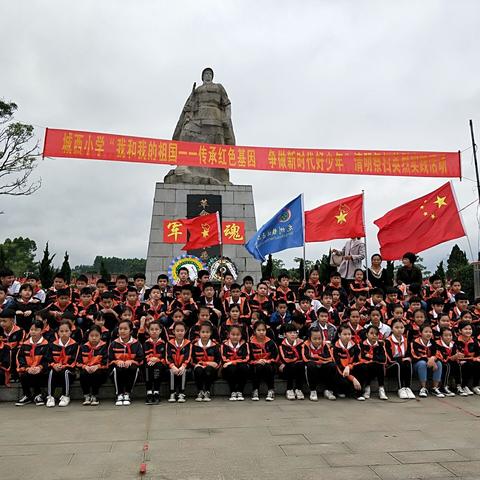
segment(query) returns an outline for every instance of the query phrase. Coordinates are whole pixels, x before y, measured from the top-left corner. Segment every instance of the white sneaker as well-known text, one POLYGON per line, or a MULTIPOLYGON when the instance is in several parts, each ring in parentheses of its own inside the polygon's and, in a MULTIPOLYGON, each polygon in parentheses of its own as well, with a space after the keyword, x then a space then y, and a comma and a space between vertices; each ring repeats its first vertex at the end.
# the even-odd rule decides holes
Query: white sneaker
POLYGON ((84 399, 83 404, 85 406, 91 405, 91 400, 92 402, 91 395, 84 395, 84 399))
POLYGON ((124 395, 122 394, 121 394, 117 396, 117 399, 115 405, 118 406, 123 406, 124 395))
POLYGON ((309 399, 312 401, 317 402, 318 400, 318 395, 316 390, 312 390, 314 391, 310 391, 310 394, 309 399))
POLYGON ((419 392, 419 397, 424 398, 426 398, 428 395, 428 391, 426 387, 422 387, 419 392))
POLYGON ((342 393, 339 393, 337 394, 338 398, 344 399, 346 398, 346 394, 342 393))
POLYGON ((364 401, 366 400, 364 396, 360 395, 362 396, 356 397, 356 400, 360 401, 364 401))
POLYGON ((202 389, 198 394, 195 400, 195 401, 200 402, 202 402, 204 398, 204 392, 202 389))
POLYGON ((209 391, 205 391, 204 394, 203 401, 206 402, 210 402, 211 400, 211 395, 209 391))
POLYGON ((59 402, 59 407, 65 407, 69 405, 70 401, 70 397, 68 396, 61 396, 59 402))
POLYGON ((402 399, 409 399, 408 394, 406 390, 406 388, 400 388, 397 392, 399 398, 402 399))
POLYGON ((366 386, 364 390, 364 391, 363 397, 366 399, 370 399, 371 393, 371 388, 370 386, 366 386))
POLYGON ((304 398, 305 398, 303 393, 302 390, 298 389, 295 390, 295 395, 298 401, 299 400, 304 400, 304 398))
POLYGON ((324 397, 329 400, 331 401, 335 401, 336 400, 336 396, 334 395, 332 391, 328 390, 325 390, 324 393, 324 397))
POLYGON ((178 396, 178 403, 185 403, 186 401, 186 395, 184 393, 180 393, 178 396))
POLYGON ((171 393, 169 397, 168 402, 173 403, 177 402, 176 395, 175 393, 171 393))
POLYGON ((237 401, 237 396, 236 392, 232 392, 230 397, 229 400, 230 401, 237 401))
POLYGON ((474 394, 479 395, 480 395, 480 386, 475 386, 477 387, 473 387, 473 390, 474 394))
POLYGON ((55 398, 52 396, 48 396, 46 402, 46 407, 51 408, 51 407, 55 407, 55 398))
POLYGON ((91 406, 98 406, 100 402, 99 401, 96 396, 92 395, 91 398, 91 406))
POLYGON ((445 396, 440 390, 438 387, 433 387, 431 391, 435 397, 436 396, 438 398, 445 398, 445 396))
POLYGON ((457 388, 457 393, 459 396, 463 396, 464 397, 468 396, 468 393, 466 393, 461 385, 458 385, 457 388))
POLYGON ((293 390, 287 390, 286 392, 286 396, 287 400, 295 400, 296 398, 295 394, 293 390))
POLYGON ((274 401, 275 397, 275 393, 274 390, 268 390, 266 398, 266 401, 274 401))
POLYGON ((408 397, 408 399, 416 399, 416 397, 414 393, 411 389, 412 388, 406 387, 405 389, 407 393, 408 397))
POLYGON ((468 394, 466 395, 474 395, 474 393, 470 390, 468 386, 464 386, 466 387, 463 387, 464 392, 468 394))
POLYGON ((455 393, 451 391, 449 387, 448 386, 444 386, 443 389, 443 393, 444 391, 445 396, 450 397, 456 396, 455 395, 455 393))
POLYGON ((123 406, 129 406, 131 404, 130 395, 128 394, 124 394, 123 402, 123 406))
POLYGON ((382 400, 388 400, 388 396, 386 395, 385 388, 383 387, 379 387, 379 399, 382 400))
POLYGON ((244 397, 242 392, 238 392, 236 393, 237 401, 244 401, 244 397))
POLYGON ((259 394, 258 389, 254 389, 252 392, 252 398, 251 396, 252 401, 259 401, 259 394))

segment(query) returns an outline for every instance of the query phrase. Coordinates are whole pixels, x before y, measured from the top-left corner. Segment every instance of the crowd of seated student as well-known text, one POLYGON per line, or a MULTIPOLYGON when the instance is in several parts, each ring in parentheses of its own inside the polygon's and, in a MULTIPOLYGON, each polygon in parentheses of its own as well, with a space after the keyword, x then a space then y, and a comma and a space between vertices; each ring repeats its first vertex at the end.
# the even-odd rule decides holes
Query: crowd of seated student
POLYGON ((212 385, 221 376, 230 387, 230 401, 243 401, 247 383, 252 382, 252 401, 259 401, 262 384, 266 387, 265 401, 275 400, 275 381, 278 375, 286 381, 287 400, 303 400, 306 387, 311 401, 318 401, 318 391, 329 401, 348 396, 362 401, 370 398, 372 381, 377 382, 379 399, 388 400, 384 379, 390 375, 396 380, 399 399, 413 399, 412 378, 416 377, 420 383, 419 397, 480 395, 480 298, 470 304, 458 281, 451 282, 450 290, 444 287, 440 278, 432 275, 427 285, 412 284, 403 288, 389 287, 384 290, 372 286, 362 271, 356 271, 352 282, 345 285, 337 273, 332 273, 328 281, 321 284, 318 271, 313 269, 297 291, 291 290, 289 276, 283 273, 276 279, 261 280, 255 287, 253 278, 246 276, 240 286, 228 272, 219 287, 210 282, 208 271, 200 271, 195 282, 191 281, 187 268, 180 268, 178 284, 170 285, 167 275, 158 275, 157 284, 146 288, 144 275, 136 275, 132 286, 125 275, 118 276, 112 289, 102 278, 92 287, 82 275, 70 286, 61 274, 57 274, 51 288, 39 295, 38 279, 30 278, 13 296, 4 288, 0 288, 0 384, 21 383, 22 396, 15 405, 33 404, 53 407, 57 404, 56 391, 61 390, 58 406, 65 407, 70 403, 71 384, 78 380, 84 395, 83 405, 98 405, 101 387, 110 377, 115 385, 117 406, 131 405, 131 393, 139 377, 145 381, 145 400, 148 405, 160 402, 162 382, 169 387, 168 402, 184 403, 187 377, 191 376, 197 387, 196 401, 212 401, 212 385))

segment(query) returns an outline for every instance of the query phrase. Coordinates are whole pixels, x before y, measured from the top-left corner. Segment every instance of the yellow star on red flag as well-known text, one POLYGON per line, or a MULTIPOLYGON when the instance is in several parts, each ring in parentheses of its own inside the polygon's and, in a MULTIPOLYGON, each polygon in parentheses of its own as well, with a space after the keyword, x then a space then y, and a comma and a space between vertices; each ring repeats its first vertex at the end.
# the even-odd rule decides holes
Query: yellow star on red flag
POLYGON ((447 206, 446 200, 446 196, 441 197, 437 195, 436 199, 433 203, 437 204, 438 208, 440 208, 443 206, 447 206))
POLYGON ((338 224, 346 223, 347 219, 346 218, 348 214, 349 213, 341 210, 340 210, 338 215, 335 216, 336 219, 338 224))

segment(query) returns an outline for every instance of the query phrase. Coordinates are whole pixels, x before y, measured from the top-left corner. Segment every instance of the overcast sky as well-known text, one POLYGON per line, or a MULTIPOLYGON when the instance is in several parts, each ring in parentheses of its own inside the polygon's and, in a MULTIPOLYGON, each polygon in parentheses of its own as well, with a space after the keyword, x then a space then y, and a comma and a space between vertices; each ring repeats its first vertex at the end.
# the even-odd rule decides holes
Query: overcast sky
MULTIPOLYGON (((171 2, 157 0, 1 1, 2 25, 0 32, 0 96, 19 105, 18 119, 35 125, 39 141, 43 143, 44 127, 67 128, 171 139, 176 122, 194 81, 200 82, 200 72, 206 65, 214 68, 216 81, 224 85, 232 102, 232 116, 237 144, 283 147, 457 151, 470 147, 468 119, 476 121, 477 140, 480 144, 480 65, 478 61, 480 2, 472 1, 268 1, 193 1, 171 2)), ((40 253, 47 239, 59 258, 68 249, 72 265, 93 262, 93 256, 146 257, 155 182, 162 181, 169 167, 135 164, 62 159, 44 159, 34 174, 42 179, 42 188, 31 197, 0 197, 0 241, 7 237, 26 236, 36 240, 40 253)), ((258 227, 298 193, 305 193, 305 209, 365 190, 369 255, 378 249, 374 221, 390 209, 443 185, 443 179, 251 172, 230 171, 234 184, 253 184, 258 227)), ((476 186, 471 180, 453 181, 460 207, 476 199, 476 186)), ((462 212, 473 251, 477 251, 478 230, 475 205, 462 212)), ((433 267, 450 252, 455 240, 424 252, 425 263, 433 267)), ((466 178, 475 179, 471 147, 462 154, 462 168, 466 178)), ((307 244, 307 258, 317 258, 328 249, 329 244, 307 244)), ((278 255, 288 263, 302 252, 298 249, 278 255)), ((470 254, 466 238, 457 243, 470 254)), ((342 240, 330 244, 341 248, 342 240)))

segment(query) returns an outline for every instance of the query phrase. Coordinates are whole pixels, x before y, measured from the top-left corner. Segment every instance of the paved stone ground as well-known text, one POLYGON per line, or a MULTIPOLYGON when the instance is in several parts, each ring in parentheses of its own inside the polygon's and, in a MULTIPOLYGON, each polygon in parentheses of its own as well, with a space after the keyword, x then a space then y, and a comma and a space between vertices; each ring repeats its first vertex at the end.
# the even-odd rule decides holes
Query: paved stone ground
POLYGON ((98 407, 83 407, 76 402, 65 409, 28 406, 19 408, 7 403, 0 404, 0 479, 52 480, 61 479, 192 479, 333 480, 347 479, 370 480, 480 478, 480 397, 402 401, 395 399, 386 403, 373 399, 363 403, 352 400, 289 402, 281 397, 272 403, 247 401, 232 403, 222 396, 209 404, 199 404, 191 400, 182 405, 172 405, 165 402, 158 406, 145 406, 138 401, 130 407, 116 407, 108 400, 98 407), (143 448, 146 443, 147 472, 142 477, 138 469, 144 458, 143 448))

